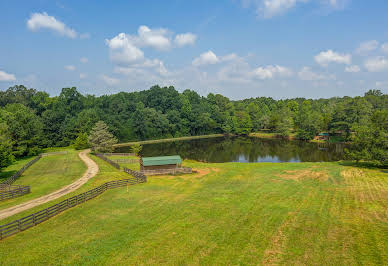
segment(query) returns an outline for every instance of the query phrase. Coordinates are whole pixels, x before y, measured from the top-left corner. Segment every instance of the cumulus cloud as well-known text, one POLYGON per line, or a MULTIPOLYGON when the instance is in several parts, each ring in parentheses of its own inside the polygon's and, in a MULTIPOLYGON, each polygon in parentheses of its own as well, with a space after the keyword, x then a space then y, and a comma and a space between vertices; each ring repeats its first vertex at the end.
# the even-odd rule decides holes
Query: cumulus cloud
POLYGON ((354 73, 360 72, 360 67, 357 65, 353 65, 345 67, 345 72, 354 73))
POLYGON ((64 67, 66 70, 73 71, 77 68, 75 66, 71 65, 67 65, 64 67))
POLYGON ((207 65, 211 64, 215 64, 219 62, 220 62, 220 60, 213 52, 209 50, 208 52, 203 53, 197 58, 196 58, 192 61, 192 65, 195 66, 207 65))
POLYGON ((15 81, 16 79, 14 74, 10 74, 0 70, 0 81, 15 81))
POLYGON ((303 67, 298 73, 298 77, 302 80, 307 81, 315 81, 322 80, 335 79, 335 77, 334 75, 330 75, 328 76, 323 74, 319 74, 312 71, 311 68, 307 67, 303 67))
POLYGON ((175 36, 175 38, 174 43, 179 47, 185 46, 188 45, 193 45, 195 42, 197 38, 198 37, 194 34, 190 33, 185 33, 183 34, 179 34, 175 36))
POLYGON ((89 62, 88 61, 88 58, 84 57, 81 57, 80 60, 80 62, 85 63, 89 62))
POLYGON ((116 78, 111 77, 104 74, 100 76, 100 77, 107 85, 112 86, 119 84, 120 80, 116 78))
POLYGON ((73 29, 72 29, 67 26, 62 22, 58 20, 54 17, 49 15, 45 12, 42 13, 33 13, 27 22, 27 28, 32 31, 37 31, 41 29, 48 29, 58 33, 58 34, 71 38, 76 38, 77 36, 77 32, 73 29))
POLYGON ((87 78, 87 74, 83 73, 80 73, 80 79, 83 79, 87 78))
POLYGON ((357 48, 356 52, 360 54, 368 53, 369 52, 377 49, 379 45, 379 42, 375 40, 371 40, 369 41, 368 41, 361 43, 359 47, 357 48))
POLYGON ((328 51, 323 51, 314 57, 315 61, 320 65, 326 67, 327 67, 329 63, 349 64, 351 64, 351 55, 349 54, 342 54, 335 52, 331 50, 326 50, 328 51))
POLYGON ((367 59, 364 64, 365 68, 370 72, 381 72, 387 70, 388 70, 388 61, 385 57, 381 56, 379 57, 375 57, 367 59))
POLYGON ((144 59, 144 53, 140 49, 135 46, 125 33, 121 33, 111 39, 106 39, 106 42, 110 49, 110 59, 114 62, 118 64, 127 64, 135 62, 144 59))
POLYGON ((151 29, 148 27, 143 25, 139 27, 138 32, 138 36, 131 36, 131 37, 136 45, 141 46, 147 46, 152 47, 159 50, 167 50, 171 47, 171 43, 169 35, 169 31, 166 29, 161 28, 159 29, 151 29))
POLYGON ((305 3, 303 2, 308 2, 308 0, 264 0, 258 10, 259 13, 265 18, 270 18, 274 16, 283 14, 284 13, 290 9, 296 6, 296 4, 300 2, 305 3))
POLYGON ((271 65, 264 67, 259 67, 255 69, 251 72, 253 76, 263 80, 266 79, 271 79, 277 76, 280 77, 287 77, 292 75, 292 71, 289 69, 285 67, 276 65, 273 66, 271 65))

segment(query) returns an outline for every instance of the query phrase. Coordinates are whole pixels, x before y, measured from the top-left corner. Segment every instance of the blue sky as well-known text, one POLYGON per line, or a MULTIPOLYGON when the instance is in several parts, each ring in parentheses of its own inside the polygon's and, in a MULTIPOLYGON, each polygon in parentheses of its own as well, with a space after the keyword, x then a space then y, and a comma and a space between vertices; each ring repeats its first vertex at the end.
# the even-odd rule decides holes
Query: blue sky
POLYGON ((359 0, 287 0, 149 1, 62 1, 48 0, 32 1, 2 0, 0 4, 1 39, 0 44, 0 86, 2 90, 16 84, 22 84, 57 95, 63 87, 76 86, 81 92, 99 95, 125 91, 144 90, 155 84, 175 86, 178 90, 191 89, 203 95, 210 93, 221 93, 233 99, 264 96, 277 98, 300 97, 314 98, 362 94, 369 89, 379 89, 388 93, 388 0, 363 1, 359 0))

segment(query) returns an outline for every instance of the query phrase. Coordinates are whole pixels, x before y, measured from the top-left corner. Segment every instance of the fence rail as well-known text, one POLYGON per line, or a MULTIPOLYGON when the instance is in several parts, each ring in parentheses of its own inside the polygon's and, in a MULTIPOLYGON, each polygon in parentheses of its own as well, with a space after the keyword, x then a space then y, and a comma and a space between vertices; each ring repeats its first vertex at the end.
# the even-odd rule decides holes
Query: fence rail
POLYGON ((136 154, 134 153, 103 153, 104 156, 136 156, 136 154))
POLYGON ((0 186, 0 201, 17 197, 27 194, 31 192, 31 190, 30 186, 9 185, 8 185, 4 186, 0 186))
POLYGON ((117 169, 120 170, 120 165, 117 163, 104 156, 104 154, 98 153, 95 154, 95 155, 103 160, 107 162, 117 169))
POLYGON ((39 155, 38 156, 29 162, 25 165, 16 173, 12 176, 1 183, 1 184, 10 185, 16 181, 23 173, 26 169, 27 169, 33 164, 39 160, 39 159, 43 156, 39 155))
POLYGON ((146 170, 142 170, 139 172, 145 175, 156 175, 171 174, 188 173, 192 173, 192 168, 184 167, 179 167, 181 168, 164 169, 146 170))
POLYGON ((120 163, 138 163, 141 161, 138 159, 112 159, 113 162, 120 163))
POLYGON ((134 177, 129 179, 125 179, 112 181, 105 183, 95 188, 62 201, 61 202, 42 210, 22 218, 6 224, 0 226, 0 240, 37 225, 62 212, 68 209, 78 205, 96 197, 101 194, 110 189, 147 182, 146 175, 134 175, 134 177))
POLYGON ((137 178, 143 179, 145 178, 146 180, 146 175, 143 173, 129 169, 130 168, 123 167, 124 171, 125 172, 137 178))

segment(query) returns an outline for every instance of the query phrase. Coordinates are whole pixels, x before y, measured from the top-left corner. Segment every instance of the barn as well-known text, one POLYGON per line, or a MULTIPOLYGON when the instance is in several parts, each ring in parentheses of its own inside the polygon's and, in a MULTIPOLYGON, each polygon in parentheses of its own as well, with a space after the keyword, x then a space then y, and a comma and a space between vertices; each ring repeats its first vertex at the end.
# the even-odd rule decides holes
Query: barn
POLYGON ((148 170, 160 170, 169 169, 180 168, 182 163, 182 158, 178 155, 172 155, 174 156, 169 156, 149 157, 142 157, 140 161, 140 169, 141 171, 148 170))

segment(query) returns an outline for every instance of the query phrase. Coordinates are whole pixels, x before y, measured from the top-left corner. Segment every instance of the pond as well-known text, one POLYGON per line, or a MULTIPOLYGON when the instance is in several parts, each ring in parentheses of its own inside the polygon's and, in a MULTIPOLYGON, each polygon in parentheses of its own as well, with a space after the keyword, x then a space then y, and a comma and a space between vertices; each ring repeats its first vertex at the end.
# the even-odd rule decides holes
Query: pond
MULTIPOLYGON (((342 160, 344 157, 344 144, 311 143, 302 141, 293 141, 277 139, 265 139, 253 137, 222 137, 201 139, 178 141, 149 144, 143 145, 141 156, 156 156, 173 155, 178 154, 183 158, 206 162, 325 162, 342 160)), ((130 152, 130 147, 121 147, 114 150, 117 152, 130 152)))

